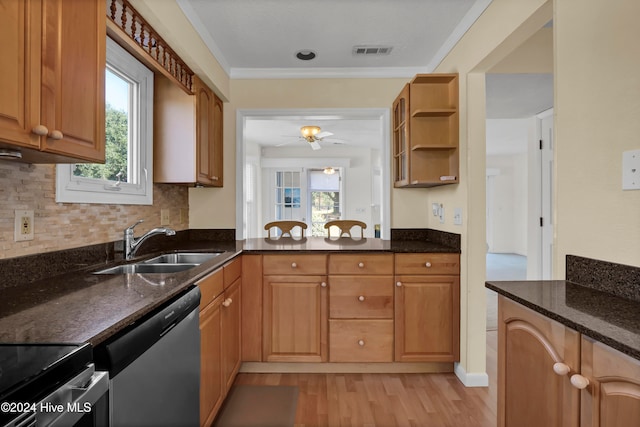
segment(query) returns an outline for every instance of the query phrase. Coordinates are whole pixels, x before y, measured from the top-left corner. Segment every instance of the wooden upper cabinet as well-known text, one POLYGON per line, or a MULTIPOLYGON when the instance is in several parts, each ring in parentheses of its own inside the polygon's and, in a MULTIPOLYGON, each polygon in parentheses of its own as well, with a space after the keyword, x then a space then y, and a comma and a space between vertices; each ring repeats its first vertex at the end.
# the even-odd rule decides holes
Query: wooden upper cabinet
POLYGON ((393 139, 394 183, 395 187, 429 187, 459 183, 459 147, 458 74, 418 74, 405 86, 393 105, 393 139))
POLYGON ((194 75, 194 95, 189 95, 166 77, 156 76, 154 98, 154 182, 170 183, 214 187, 223 187, 222 157, 223 153, 223 103, 207 85, 194 75))
POLYGON ((1 0, 0 32, 3 42, 3 53, 0 59, 0 91, 3 95, 0 101, 0 146, 4 148, 13 147, 25 147, 33 150, 21 150, 23 161, 38 163, 105 162, 104 121, 104 89, 106 50, 105 0, 90 1, 74 0, 37 0, 23 1, 1 0))

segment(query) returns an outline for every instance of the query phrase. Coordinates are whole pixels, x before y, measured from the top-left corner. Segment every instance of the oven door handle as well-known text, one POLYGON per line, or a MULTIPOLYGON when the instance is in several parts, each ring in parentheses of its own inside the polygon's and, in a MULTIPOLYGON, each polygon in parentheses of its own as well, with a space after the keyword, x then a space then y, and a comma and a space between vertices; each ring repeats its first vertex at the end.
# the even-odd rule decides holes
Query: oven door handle
POLYGON ((68 382, 55 391, 40 402, 37 407, 36 419, 39 426, 55 427, 72 426, 86 414, 92 412, 94 406, 99 400, 103 396, 108 393, 109 385, 109 378, 107 372, 95 371, 92 365, 88 368, 90 372, 85 371, 68 382), (91 375, 87 378, 87 374, 91 375))

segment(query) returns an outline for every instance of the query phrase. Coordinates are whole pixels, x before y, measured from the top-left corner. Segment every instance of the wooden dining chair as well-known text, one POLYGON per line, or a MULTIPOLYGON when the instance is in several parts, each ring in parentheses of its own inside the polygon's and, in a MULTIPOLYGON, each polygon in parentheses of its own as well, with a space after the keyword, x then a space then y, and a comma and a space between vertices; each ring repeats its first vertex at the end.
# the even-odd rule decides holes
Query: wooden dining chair
POLYGON ((287 221, 275 221, 267 223, 264 228, 268 233, 268 238, 271 238, 271 232, 272 228, 277 228, 282 231, 280 237, 286 236, 293 237, 292 230, 296 227, 301 227, 301 236, 304 237, 305 235, 305 231, 307 228, 307 224, 300 221, 289 220, 287 221))
POLYGON ((364 222, 356 220, 333 220, 325 223, 324 228, 327 229, 328 237, 331 237, 331 227, 336 227, 339 229, 339 233, 338 237, 342 237, 346 235, 346 237, 353 237, 351 233, 352 228, 358 226, 360 227, 360 237, 363 238, 364 236, 364 230, 368 226, 364 222))

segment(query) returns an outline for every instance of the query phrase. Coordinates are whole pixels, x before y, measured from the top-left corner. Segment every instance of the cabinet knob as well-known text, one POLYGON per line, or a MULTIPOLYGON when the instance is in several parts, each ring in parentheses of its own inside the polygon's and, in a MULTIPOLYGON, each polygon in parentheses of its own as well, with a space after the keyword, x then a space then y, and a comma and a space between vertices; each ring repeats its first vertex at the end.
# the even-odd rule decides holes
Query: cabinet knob
POLYGON ((225 307, 229 307, 231 305, 232 301, 232 299, 230 298, 225 299, 222 303, 223 306, 225 307))
POLYGON ((293 262, 292 264, 291 262, 291 267, 293 268, 297 268, 297 263, 293 262))
POLYGON ((425 265, 425 267, 430 268, 432 266, 431 262, 426 262, 425 265))
POLYGON ((358 265, 359 268, 364 268, 364 263, 362 262, 361 261, 358 265))
POLYGON ((217 176, 211 176, 210 179, 216 181, 219 179, 217 176))
POLYGON ((585 389, 589 384, 589 380, 585 377, 581 375, 577 374, 575 374, 571 377, 570 381, 573 386, 578 389, 585 389))
POLYGON ((327 283, 325 282, 321 282, 321 287, 325 288, 327 287, 327 283))
POLYGON ((358 345, 360 346, 364 346, 365 345, 365 341, 361 339, 361 340, 358 341, 358 345))
POLYGON ((57 130, 53 130, 48 134, 48 138, 55 140, 62 140, 63 138, 63 134, 61 131, 57 130))
POLYGON ((361 302, 365 301, 365 297, 362 295, 361 294, 358 298, 359 301, 361 302))
POLYGON ((398 281, 397 283, 396 281, 396 286, 399 287, 403 286, 402 285, 402 282, 398 281))
POLYGON ((558 375, 562 376, 567 375, 570 371, 570 367, 564 363, 558 362, 553 365, 553 371, 558 375))
POLYGON ((37 135, 42 136, 48 135, 49 131, 47 127, 43 125, 39 124, 32 128, 32 132, 37 135))

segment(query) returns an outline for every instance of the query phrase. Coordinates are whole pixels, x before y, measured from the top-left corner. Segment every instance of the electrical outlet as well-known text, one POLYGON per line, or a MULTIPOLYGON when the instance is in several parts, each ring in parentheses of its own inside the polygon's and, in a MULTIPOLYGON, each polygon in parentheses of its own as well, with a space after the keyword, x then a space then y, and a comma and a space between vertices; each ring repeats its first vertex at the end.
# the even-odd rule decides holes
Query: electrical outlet
POLYGON ((160 217, 161 215, 160 221, 162 226, 170 225, 170 210, 168 209, 161 209, 161 212, 160 217))
POLYGON ((433 216, 439 216, 440 206, 438 203, 432 203, 432 212, 433 216))
POLYGON ((439 219, 440 223, 445 223, 445 209, 443 205, 441 203, 439 206, 439 219))
POLYGON ((34 239, 34 210, 15 210, 15 218, 14 239, 17 243, 17 241, 25 241, 34 239))

